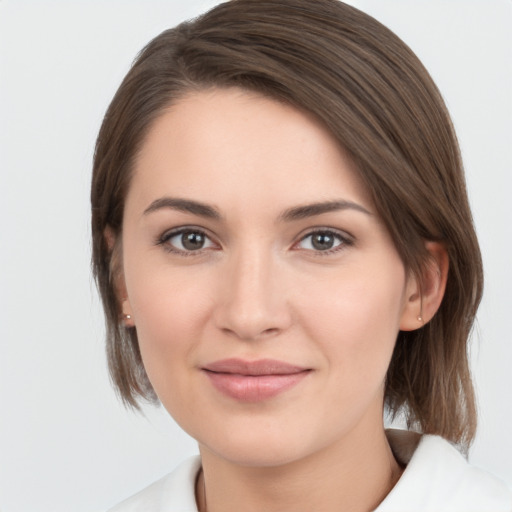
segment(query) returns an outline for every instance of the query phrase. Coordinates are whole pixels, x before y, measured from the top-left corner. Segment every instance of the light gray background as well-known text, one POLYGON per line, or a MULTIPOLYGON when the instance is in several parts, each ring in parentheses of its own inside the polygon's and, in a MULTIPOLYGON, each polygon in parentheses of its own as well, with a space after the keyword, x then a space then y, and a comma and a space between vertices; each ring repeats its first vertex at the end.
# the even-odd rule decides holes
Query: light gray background
MULTIPOLYGON (((103 354, 103 319, 89 271, 90 246, 88 193, 93 145, 104 111, 136 53, 156 34, 216 3, 196 0, 137 1, 127 0, 52 1, 0 0, 0 487, 0 509, 4 512, 92 512, 104 510, 173 468, 182 458, 197 451, 195 445, 161 410, 149 408, 145 418, 125 411, 109 386, 103 354)), ((467 171, 469 191, 484 256, 487 288, 472 352, 481 413, 479 434, 471 454, 472 462, 501 476, 512 486, 512 392, 510 321, 512 303, 511 154, 512 132, 512 2, 508 0, 352 0, 353 4, 390 26, 416 51, 436 80, 450 108, 459 135, 467 171)))

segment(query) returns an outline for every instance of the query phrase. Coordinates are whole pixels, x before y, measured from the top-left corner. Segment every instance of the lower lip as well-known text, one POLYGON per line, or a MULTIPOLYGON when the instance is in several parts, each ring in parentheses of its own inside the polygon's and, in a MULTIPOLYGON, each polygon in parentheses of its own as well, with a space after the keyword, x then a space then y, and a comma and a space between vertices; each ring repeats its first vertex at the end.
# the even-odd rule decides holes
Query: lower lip
POLYGON ((204 371, 216 389, 229 397, 240 401, 249 402, 256 402, 266 400, 286 391, 293 387, 303 380, 310 372, 307 370, 291 374, 267 375, 249 376, 245 375, 204 371))

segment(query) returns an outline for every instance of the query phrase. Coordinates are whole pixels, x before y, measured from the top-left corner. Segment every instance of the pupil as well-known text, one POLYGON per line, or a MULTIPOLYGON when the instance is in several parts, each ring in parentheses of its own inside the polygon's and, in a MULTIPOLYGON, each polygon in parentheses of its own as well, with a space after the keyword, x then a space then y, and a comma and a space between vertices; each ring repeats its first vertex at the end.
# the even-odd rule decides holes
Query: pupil
POLYGON ((202 248, 204 244, 204 237, 201 233, 189 232, 182 235, 182 244, 185 249, 192 250, 197 250, 202 248))
POLYGON ((331 234, 320 233, 322 234, 317 234, 313 236, 312 240, 312 244, 315 249, 320 250, 327 250, 333 248, 334 238, 331 234))

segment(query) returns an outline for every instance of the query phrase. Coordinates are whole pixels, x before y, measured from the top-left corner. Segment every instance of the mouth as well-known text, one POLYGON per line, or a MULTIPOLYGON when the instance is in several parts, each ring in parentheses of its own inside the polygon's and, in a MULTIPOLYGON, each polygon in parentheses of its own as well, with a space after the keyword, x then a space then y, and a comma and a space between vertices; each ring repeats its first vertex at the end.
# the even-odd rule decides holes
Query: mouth
POLYGON ((239 401, 248 402, 256 402, 269 399, 286 391, 298 384, 312 371, 311 369, 294 365, 281 361, 269 359, 263 359, 255 361, 247 361, 239 359, 227 359, 214 362, 205 366, 202 370, 216 389, 226 396, 239 401))

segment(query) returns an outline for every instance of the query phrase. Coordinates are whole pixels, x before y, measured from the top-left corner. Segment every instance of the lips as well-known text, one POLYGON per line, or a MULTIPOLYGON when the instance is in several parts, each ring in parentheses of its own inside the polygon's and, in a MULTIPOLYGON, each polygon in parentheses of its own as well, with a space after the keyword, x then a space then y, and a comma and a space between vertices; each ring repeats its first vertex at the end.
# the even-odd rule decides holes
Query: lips
POLYGON ((203 371, 215 388, 223 394, 238 401, 251 402, 256 402, 269 399, 286 391, 298 384, 310 373, 311 369, 297 366, 281 361, 269 359, 263 359, 255 361, 247 361, 239 359, 227 359, 214 362, 203 367, 203 371))

